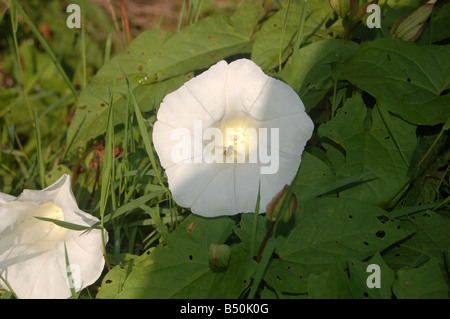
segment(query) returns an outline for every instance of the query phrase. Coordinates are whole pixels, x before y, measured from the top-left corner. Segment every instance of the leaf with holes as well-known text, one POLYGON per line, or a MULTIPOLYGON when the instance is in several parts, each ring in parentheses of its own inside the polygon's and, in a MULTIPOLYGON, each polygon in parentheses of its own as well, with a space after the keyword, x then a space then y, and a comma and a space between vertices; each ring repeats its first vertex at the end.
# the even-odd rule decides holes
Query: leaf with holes
POLYGON ((444 269, 446 265, 445 256, 450 250, 450 219, 444 215, 431 211, 423 211, 408 216, 408 220, 403 221, 404 227, 410 227, 414 230, 414 235, 406 241, 395 247, 386 253, 385 259, 388 264, 396 268, 400 268, 408 265, 412 267, 417 267, 431 258, 444 269))
POLYGON ((264 281, 272 288, 283 293, 296 294, 304 294, 307 292, 308 282, 308 278, 311 274, 316 273, 325 272, 329 267, 328 265, 318 264, 308 265, 310 264, 301 264, 286 260, 277 258, 272 260, 268 267, 264 276, 264 281))
POLYGON ((350 288, 354 298, 363 299, 369 298, 374 299, 391 299, 391 289, 395 276, 395 272, 386 264, 381 255, 377 253, 369 260, 363 262, 350 258, 348 262, 349 275, 350 279, 350 288), (367 282, 370 275, 377 275, 372 271, 367 271, 369 265, 377 265, 379 268, 379 279, 380 287, 368 287, 367 282))
POLYGON ((445 46, 421 45, 414 43, 390 39, 379 39, 365 43, 344 65, 340 74, 341 80, 346 80, 375 97, 384 107, 408 121, 415 124, 433 125, 445 122, 450 116, 450 95, 448 91, 450 87, 450 65, 448 61, 450 54, 450 48, 445 46))
POLYGON ((251 257, 240 244, 232 247, 229 265, 226 269, 213 269, 209 261, 208 252, 210 244, 221 244, 225 242, 232 232, 233 221, 227 217, 215 218, 207 218, 191 215, 183 222, 177 228, 168 238, 167 246, 155 248, 150 254, 140 257, 139 263, 135 263, 131 272, 123 285, 123 289, 117 296, 121 298, 156 298, 160 299, 173 298, 238 298, 250 282, 250 278, 255 268, 255 263, 251 257))
POLYGON ((135 264, 141 261, 145 263, 147 259, 135 255, 127 254, 122 260, 123 265, 117 265, 112 268, 105 276, 102 280, 101 288, 99 292, 97 293, 96 298, 101 299, 109 299, 116 298, 118 294, 122 291, 123 285, 135 264))
POLYGON ((289 225, 289 230, 285 232, 281 228, 277 241, 276 254, 285 262, 308 265, 323 264, 330 264, 338 262, 346 262, 349 257, 359 260, 363 260, 379 252, 393 244, 405 238, 410 233, 402 229, 400 222, 380 217, 386 214, 383 209, 357 200, 339 198, 316 198, 299 204, 299 211, 295 216, 295 225, 289 225))
POLYGON ((303 194, 307 193, 316 189, 321 186, 328 185, 335 181, 335 176, 329 167, 325 163, 315 156, 305 151, 302 155, 302 162, 298 171, 298 175, 295 179, 294 184, 292 185, 294 193, 299 197, 303 194))
POLYGON ((371 173, 368 177, 374 180, 340 192, 340 198, 352 198, 378 205, 384 205, 408 179, 407 175, 409 164, 416 142, 416 137, 415 133, 416 127, 387 112, 377 105, 371 110, 366 107, 361 95, 355 94, 353 98, 348 99, 344 106, 338 110, 336 117, 326 124, 322 124, 318 130, 320 136, 329 138, 341 146, 346 152, 346 164, 336 172, 339 179, 364 173, 371 173))

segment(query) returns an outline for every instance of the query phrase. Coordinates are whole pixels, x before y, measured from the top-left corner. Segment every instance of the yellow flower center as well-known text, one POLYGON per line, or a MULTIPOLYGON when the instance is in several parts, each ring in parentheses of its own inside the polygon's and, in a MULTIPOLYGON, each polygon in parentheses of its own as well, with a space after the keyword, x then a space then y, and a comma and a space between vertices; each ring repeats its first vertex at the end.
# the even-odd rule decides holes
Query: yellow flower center
POLYGON ((58 242, 63 239, 69 229, 61 227, 50 221, 41 220, 35 217, 43 217, 63 221, 64 219, 64 214, 62 209, 54 203, 50 201, 40 205, 34 205, 30 207, 31 211, 24 220, 20 223, 18 231, 20 235, 19 238, 19 244, 24 244, 36 246, 46 245, 58 242))
POLYGON ((257 130, 254 128, 248 127, 247 118, 241 118, 224 121, 218 123, 217 128, 222 132, 222 142, 218 141, 216 143, 216 151, 222 150, 223 158, 224 162, 229 163, 242 163, 247 162, 248 159, 254 157, 256 162, 256 153, 258 141, 257 130))

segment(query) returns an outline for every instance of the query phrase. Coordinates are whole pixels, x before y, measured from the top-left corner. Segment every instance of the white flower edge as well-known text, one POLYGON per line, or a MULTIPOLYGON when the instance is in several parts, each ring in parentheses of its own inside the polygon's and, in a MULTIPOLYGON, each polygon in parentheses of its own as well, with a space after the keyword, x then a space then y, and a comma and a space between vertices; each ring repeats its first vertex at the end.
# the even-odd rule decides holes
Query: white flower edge
MULTIPOLYGON (((34 216, 51 217, 57 216, 67 222, 88 227, 92 226, 99 221, 96 217, 80 210, 71 189, 70 175, 65 174, 53 184, 42 190, 24 190, 17 198, 8 194, 0 193, 0 274, 11 287, 18 298, 29 299, 65 299, 71 297, 71 291, 68 283, 65 253, 66 249, 76 291, 79 291, 95 282, 101 274, 105 265, 100 229, 93 229, 86 232, 71 230, 57 226, 53 222, 39 220, 34 216), (64 216, 48 214, 50 208, 64 216)), ((106 230, 104 234, 105 242, 109 239, 106 230)), ((7 290, 6 286, 0 279, 0 284, 7 290)))
MULTIPOLYGON (((225 61, 220 61, 201 74, 190 80, 177 90, 169 94, 163 99, 157 114, 157 120, 153 129, 153 143, 168 178, 169 187, 176 202, 183 207, 190 208, 193 213, 206 217, 213 217, 254 211, 259 185, 261 185, 260 213, 264 213, 268 203, 285 185, 291 183, 301 163, 301 156, 307 141, 311 138, 315 125, 306 113, 303 103, 295 91, 287 84, 266 74, 252 60, 240 59, 229 64, 225 61), (185 128, 195 136, 194 121, 201 120, 205 129, 220 121, 234 118, 246 115, 254 127, 278 127, 280 131, 280 170, 274 175, 261 175, 257 173, 260 166, 248 163, 242 165, 230 166, 215 164, 175 163, 171 157, 171 150, 178 141, 173 139, 171 135, 174 129, 185 128)), ((193 156, 199 156, 194 149, 193 156)))

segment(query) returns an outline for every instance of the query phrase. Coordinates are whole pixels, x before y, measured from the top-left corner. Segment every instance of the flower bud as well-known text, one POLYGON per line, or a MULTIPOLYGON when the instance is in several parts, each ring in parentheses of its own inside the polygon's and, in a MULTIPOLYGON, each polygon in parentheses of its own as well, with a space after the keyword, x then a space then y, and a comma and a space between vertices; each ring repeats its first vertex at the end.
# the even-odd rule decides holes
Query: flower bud
MULTIPOLYGON (((267 216, 270 221, 275 221, 281 210, 284 200, 287 195, 286 194, 289 187, 290 186, 286 185, 271 201, 267 206, 266 212, 267 216)), ((294 214, 297 208, 297 200, 293 192, 288 203, 287 209, 282 219, 284 222, 288 222, 293 214, 294 214)))
POLYGON ((222 244, 211 244, 209 248, 209 259, 212 265, 217 268, 226 268, 228 265, 230 259, 231 251, 230 247, 228 245, 222 244))
POLYGON ((329 3, 332 9, 337 13, 340 18, 344 18, 345 17, 349 14, 351 5, 350 4, 350 0, 329 0, 329 3))
POLYGON ((437 0, 430 0, 413 12, 406 15, 397 20, 394 24, 390 32, 390 36, 393 38, 397 38, 406 41, 414 41, 420 36, 423 29, 427 20, 430 16, 433 10, 434 5, 437 0))

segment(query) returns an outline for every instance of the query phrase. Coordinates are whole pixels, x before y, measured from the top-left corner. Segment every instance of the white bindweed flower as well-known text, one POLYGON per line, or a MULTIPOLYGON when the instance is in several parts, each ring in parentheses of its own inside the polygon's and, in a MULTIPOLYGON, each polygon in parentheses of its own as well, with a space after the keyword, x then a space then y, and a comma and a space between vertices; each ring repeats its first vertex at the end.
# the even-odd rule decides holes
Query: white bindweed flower
POLYGON ((193 213, 208 217, 239 214, 254 211, 260 185, 260 213, 264 212, 267 204, 285 185, 291 183, 299 167, 304 146, 311 136, 315 125, 305 111, 303 103, 293 89, 283 82, 268 76, 253 61, 246 59, 240 59, 229 64, 225 61, 221 61, 165 97, 159 109, 153 131, 153 142, 168 179, 169 187, 176 202, 183 207, 190 208, 193 213))
MULTIPOLYGON (((99 277, 104 267, 103 249, 100 229, 92 229, 86 232, 72 230, 59 226, 52 222, 41 220, 35 217, 49 218, 83 226, 91 226, 99 222, 97 218, 80 210, 71 189, 70 175, 63 175, 60 179, 50 186, 42 190, 25 190, 17 198, 8 194, 0 193, 0 274, 14 292, 18 298, 31 298, 35 299, 54 298, 69 298, 71 294, 71 287, 78 291, 95 282, 99 277), (68 270, 72 275, 72 280, 68 280, 68 270), (68 256, 69 268, 66 261, 66 250, 68 256)), ((0 279, 0 286, 8 290, 7 285, 0 279)), ((105 242, 108 235, 105 231, 105 242)))

